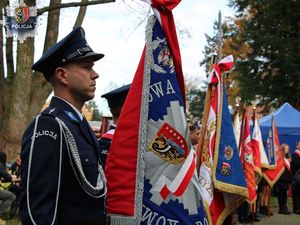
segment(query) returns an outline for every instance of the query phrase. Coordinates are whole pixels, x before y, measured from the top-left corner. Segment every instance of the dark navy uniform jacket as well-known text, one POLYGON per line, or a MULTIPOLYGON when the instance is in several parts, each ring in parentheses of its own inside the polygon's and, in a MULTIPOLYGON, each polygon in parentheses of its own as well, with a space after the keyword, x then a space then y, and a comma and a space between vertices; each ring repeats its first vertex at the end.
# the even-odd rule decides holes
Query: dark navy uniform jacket
POLYGON ((39 119, 33 151, 32 158, 29 155, 34 127, 34 122, 33 120, 23 135, 21 157, 22 162, 21 169, 21 216, 23 225, 29 225, 33 224, 31 219, 30 212, 37 225, 50 225, 55 217, 55 225, 68 224, 105 224, 104 203, 103 196, 101 199, 92 197, 83 190, 77 180, 71 167, 70 161, 64 136, 61 141, 59 124, 55 119, 56 116, 63 121, 72 133, 76 142, 84 174, 89 182, 94 186, 96 185, 98 170, 97 164, 100 159, 97 140, 93 132, 86 121, 81 121, 78 115, 71 106, 59 98, 53 97, 49 107, 42 114, 39 119), (62 140, 62 151, 61 178, 59 178, 60 152, 60 143, 62 140), (29 183, 29 197, 27 194, 27 186, 29 183), (28 182, 28 173, 30 169, 30 174, 28 182), (29 202, 30 210, 29 210, 27 201, 29 202))
POLYGON ((99 146, 101 159, 103 164, 103 168, 105 168, 105 164, 108 152, 110 148, 111 144, 114 134, 116 127, 116 125, 112 124, 111 126, 110 124, 109 130, 103 135, 99 138, 99 146))

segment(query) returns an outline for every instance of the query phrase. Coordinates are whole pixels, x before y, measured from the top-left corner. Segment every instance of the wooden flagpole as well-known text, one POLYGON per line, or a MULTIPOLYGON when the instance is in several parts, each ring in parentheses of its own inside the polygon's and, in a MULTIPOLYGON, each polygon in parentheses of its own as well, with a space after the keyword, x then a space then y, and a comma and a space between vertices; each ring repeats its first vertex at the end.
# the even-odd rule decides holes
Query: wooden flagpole
MULTIPOLYGON (((203 114, 202 121, 201 120, 202 126, 200 136, 197 147, 197 155, 196 168, 199 175, 200 164, 201 166, 202 160, 202 151, 204 143, 206 131, 207 129, 206 124, 207 126, 207 119, 208 119, 211 102, 212 96, 213 85, 208 84, 208 87, 205 100, 204 110, 203 114)), ((218 54, 214 53, 211 61, 210 72, 212 71, 213 67, 216 62, 221 60, 222 56, 221 52, 222 42, 222 21, 221 10, 218 15, 218 42, 216 46, 217 47, 216 51, 217 53, 218 54)))

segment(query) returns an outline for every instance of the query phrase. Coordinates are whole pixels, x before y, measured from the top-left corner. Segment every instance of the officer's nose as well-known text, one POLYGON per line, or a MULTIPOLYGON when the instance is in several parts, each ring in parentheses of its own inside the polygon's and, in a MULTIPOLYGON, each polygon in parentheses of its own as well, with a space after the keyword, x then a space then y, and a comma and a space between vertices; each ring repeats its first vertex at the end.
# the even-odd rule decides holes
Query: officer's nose
POLYGON ((99 75, 94 69, 91 73, 91 79, 94 79, 92 80, 99 78, 99 75))

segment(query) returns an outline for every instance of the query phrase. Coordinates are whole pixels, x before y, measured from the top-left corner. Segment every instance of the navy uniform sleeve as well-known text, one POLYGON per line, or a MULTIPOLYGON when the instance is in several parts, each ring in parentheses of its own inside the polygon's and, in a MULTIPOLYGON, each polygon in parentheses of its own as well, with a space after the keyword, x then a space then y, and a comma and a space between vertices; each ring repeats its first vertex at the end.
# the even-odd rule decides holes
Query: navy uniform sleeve
POLYGON ((30 225, 34 224, 32 220, 38 225, 50 225, 54 219, 57 220, 56 215, 56 209, 57 197, 59 192, 60 176, 59 178, 60 170, 60 157, 61 137, 58 123, 53 116, 40 116, 38 123, 34 141, 34 145, 32 149, 32 156, 30 159, 30 154, 31 144, 33 140, 32 136, 34 131, 34 125, 35 121, 33 121, 24 134, 22 143, 21 158, 22 162, 21 169, 21 214, 22 224, 30 225))
POLYGON ((99 140, 99 145, 100 155, 102 163, 102 167, 105 168, 105 164, 108 152, 110 148, 111 144, 111 139, 101 138, 99 140))

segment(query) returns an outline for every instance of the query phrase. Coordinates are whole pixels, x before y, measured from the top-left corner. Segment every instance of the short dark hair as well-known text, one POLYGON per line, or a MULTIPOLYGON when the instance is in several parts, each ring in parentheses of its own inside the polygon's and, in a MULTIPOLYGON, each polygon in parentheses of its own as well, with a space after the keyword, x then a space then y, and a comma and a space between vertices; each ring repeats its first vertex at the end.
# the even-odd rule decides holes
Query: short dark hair
POLYGON ((194 124, 189 126, 189 130, 190 132, 194 132, 196 129, 200 129, 195 125, 194 124))

